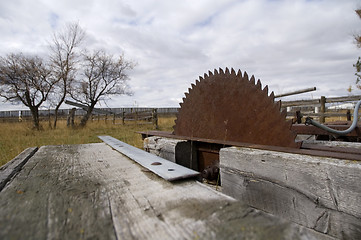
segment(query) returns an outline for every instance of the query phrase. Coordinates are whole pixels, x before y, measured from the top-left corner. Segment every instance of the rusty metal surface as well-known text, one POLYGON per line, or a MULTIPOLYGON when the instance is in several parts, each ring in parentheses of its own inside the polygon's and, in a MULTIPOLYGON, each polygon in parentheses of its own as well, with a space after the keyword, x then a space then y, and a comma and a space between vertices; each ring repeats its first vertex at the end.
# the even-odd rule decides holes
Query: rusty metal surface
MULTIPOLYGON (((294 132, 298 134, 313 135, 329 135, 331 134, 324 130, 311 125, 305 126, 307 125, 301 124, 293 124, 291 128, 294 132)), ((349 128, 350 124, 325 124, 329 127, 333 128, 337 130, 345 130, 349 128)), ((355 137, 361 137, 361 127, 359 124, 355 129, 346 135, 346 136, 355 137)))
POLYGON ((360 156, 361 156, 361 149, 359 148, 344 147, 326 146, 318 145, 316 144, 303 142, 302 145, 302 149, 306 149, 322 151, 330 152, 334 152, 342 154, 344 153, 349 154, 354 154, 360 156))
POLYGON ((330 147, 313 146, 309 144, 302 143, 300 149, 296 148, 284 147, 265 145, 247 143, 228 141, 209 139, 198 138, 194 137, 180 136, 175 135, 170 132, 154 131, 149 131, 147 132, 139 132, 143 137, 157 136, 169 138, 180 139, 192 141, 210 143, 219 145, 223 147, 227 147, 231 146, 253 148, 274 151, 307 155, 314 156, 318 156, 341 159, 361 161, 361 155, 359 149, 355 149, 335 147, 330 148, 330 147))
POLYGON ((263 89, 259 80, 255 83, 254 75, 250 79, 245 71, 242 75, 240 69, 237 74, 232 68, 230 72, 228 68, 224 71, 221 69, 205 74, 196 81, 185 95, 178 114, 174 128, 174 135, 216 140, 248 143, 272 146, 276 146, 294 148, 299 148, 301 144, 295 142, 296 135, 291 130, 292 121, 285 121, 286 113, 280 113, 280 102, 275 103, 273 91, 269 96, 267 85, 263 89))

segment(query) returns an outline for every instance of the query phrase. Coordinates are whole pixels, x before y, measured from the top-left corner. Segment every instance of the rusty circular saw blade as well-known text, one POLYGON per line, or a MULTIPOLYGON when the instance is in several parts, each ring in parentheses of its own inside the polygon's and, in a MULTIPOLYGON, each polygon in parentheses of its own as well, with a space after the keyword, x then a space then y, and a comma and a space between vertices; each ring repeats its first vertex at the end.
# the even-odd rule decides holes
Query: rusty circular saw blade
POLYGON ((263 90, 259 79, 256 83, 254 76, 248 77, 247 73, 242 74, 240 70, 236 73, 233 69, 226 68, 225 72, 221 69, 210 72, 197 80, 185 95, 176 119, 173 133, 180 136, 184 136, 225 141, 232 141, 264 145, 288 147, 299 148, 300 144, 295 142, 296 134, 291 131, 291 122, 286 120, 286 114, 280 112, 280 102, 274 102, 274 96, 273 91, 269 96, 267 85, 263 90))

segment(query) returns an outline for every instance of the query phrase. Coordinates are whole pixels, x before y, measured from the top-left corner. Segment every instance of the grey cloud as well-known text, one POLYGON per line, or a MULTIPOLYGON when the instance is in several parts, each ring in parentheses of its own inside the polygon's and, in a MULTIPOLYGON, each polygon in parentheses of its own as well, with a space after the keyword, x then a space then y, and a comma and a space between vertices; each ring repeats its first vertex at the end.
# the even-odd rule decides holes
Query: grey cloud
POLYGON ((131 74, 130 85, 136 93, 131 97, 119 97, 109 102, 109 106, 132 105, 136 102, 140 106, 178 106, 177 101, 181 100, 191 83, 206 71, 221 67, 232 67, 253 74, 272 90, 278 93, 314 86, 318 88, 317 92, 300 96, 305 97, 347 95, 347 87, 355 81, 353 65, 360 53, 353 42, 353 34, 360 31, 360 20, 353 11, 360 6, 357 0, 331 1, 282 0, 278 1, 261 0, 257 1, 246 0, 210 1, 163 1, 155 0, 139 1, 91 0, 69 1, 33 1, 3 1, 0 5, 0 30, 2 34, 1 54, 17 50, 26 51, 43 51, 46 37, 51 36, 52 28, 57 29, 66 22, 77 21, 84 27, 88 34, 87 46, 91 48, 102 48, 115 54, 125 53, 125 57, 139 63, 131 74), (32 9, 33 18, 29 18, 28 9, 32 9))

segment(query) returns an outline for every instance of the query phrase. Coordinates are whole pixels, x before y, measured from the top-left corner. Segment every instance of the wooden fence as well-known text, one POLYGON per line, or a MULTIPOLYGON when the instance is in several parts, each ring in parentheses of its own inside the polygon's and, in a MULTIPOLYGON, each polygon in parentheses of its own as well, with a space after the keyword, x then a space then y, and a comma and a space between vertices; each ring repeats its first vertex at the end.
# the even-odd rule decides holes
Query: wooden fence
POLYGON ((282 101, 281 107, 283 110, 286 109, 288 118, 294 118, 296 122, 301 123, 301 116, 307 116, 317 118, 319 122, 324 123, 326 120, 326 118, 337 118, 340 120, 344 120, 351 121, 351 115, 354 109, 340 108, 333 108, 330 104, 351 102, 355 102, 361 100, 361 95, 355 96, 350 96, 327 98, 323 96, 319 99, 306 100, 288 101, 282 101))
MULTIPOLYGON (((301 120, 300 115, 309 116, 317 119, 321 122, 325 122, 325 118, 338 118, 341 120, 351 120, 351 115, 354 110, 346 109, 338 109, 332 110, 329 105, 337 103, 354 102, 361 99, 361 95, 351 96, 327 98, 323 96, 319 99, 290 101, 282 101, 281 109, 287 109, 287 117, 292 118, 299 122, 301 120)), ((110 122, 114 124, 126 124, 127 121, 136 122, 137 124, 146 123, 153 123, 156 127, 157 125, 158 116, 171 115, 175 115, 178 111, 179 108, 100 108, 100 110, 113 112, 115 114, 100 114, 94 113, 91 119, 94 121, 100 121, 102 120, 110 122)), ((5 122, 10 122, 27 121, 31 120, 31 114, 29 110, 22 110, 20 111, 0 111, 0 121, 5 122)), ((40 110, 39 114, 41 121, 50 121, 54 115, 54 110, 40 110)), ((71 111, 71 109, 60 109, 58 115, 58 119, 66 119, 71 111)), ((75 117, 79 117, 85 114, 84 110, 78 108, 75 113, 75 117)))
MULTIPOLYGON (((106 123, 119 124, 149 124, 153 124, 156 130, 158 127, 158 116, 173 116, 177 113, 179 108, 102 108, 99 110, 104 110, 104 113, 98 112, 93 112, 92 117, 89 119, 92 121, 105 121, 106 123), (114 112, 111 114, 106 114, 106 112, 114 112)), ((29 110, 21 110, 19 111, 0 111, 0 122, 15 122, 32 121, 32 117, 29 110)), ((60 109, 58 113, 58 120, 67 120, 69 126, 74 123, 74 119, 79 122, 82 115, 86 114, 84 110, 80 108, 76 108, 75 111, 71 109, 60 109), (73 120, 69 119, 72 117, 73 120)), ((50 124, 54 117, 54 110, 40 110, 39 115, 40 121, 49 121, 50 124)))
POLYGON ((91 120, 94 121, 101 121, 101 120, 106 122, 110 121, 113 124, 120 124, 125 125, 127 121, 128 122, 132 122, 136 124, 153 124, 157 130, 158 128, 158 109, 155 108, 146 110, 142 109, 140 110, 136 108, 134 108, 129 112, 124 111, 120 113, 106 114, 93 114, 91 120))

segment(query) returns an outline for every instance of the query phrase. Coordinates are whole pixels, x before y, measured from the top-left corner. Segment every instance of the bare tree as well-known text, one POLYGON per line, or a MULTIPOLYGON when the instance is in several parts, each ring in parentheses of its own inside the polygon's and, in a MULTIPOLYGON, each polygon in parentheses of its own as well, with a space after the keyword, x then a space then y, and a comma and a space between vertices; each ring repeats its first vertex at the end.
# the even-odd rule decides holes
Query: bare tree
POLYGON ((101 100, 105 100, 113 95, 124 95, 122 94, 130 95, 132 94, 127 84, 128 76, 127 71, 133 69, 134 64, 125 60, 123 55, 116 59, 111 55, 107 54, 103 51, 97 51, 91 54, 85 54, 84 57, 83 73, 82 78, 72 85, 71 93, 71 97, 78 102, 89 106, 86 113, 81 120, 80 126, 85 126, 96 104, 101 100))
POLYGON ((38 130, 40 129, 38 109, 45 102, 56 81, 53 77, 51 71, 42 58, 35 56, 25 56, 22 54, 10 54, 6 57, 0 57, 0 96, 11 102, 21 101, 21 102, 30 109, 33 119, 34 128, 38 130))
MULTIPOLYGON (((357 61, 353 66, 356 68, 356 72, 355 75, 357 76, 356 83, 356 87, 360 89, 361 89, 361 83, 360 85, 361 77, 361 73, 360 75, 361 69, 361 58, 359 57, 357 61)), ((358 48, 361 48, 361 35, 359 34, 354 35, 354 36, 356 43, 356 44, 358 48)), ((361 18, 361 9, 359 9, 355 11, 359 18, 361 18)))
POLYGON ((66 25, 64 29, 54 34, 53 38, 53 42, 51 46, 51 60, 54 74, 59 81, 56 86, 53 97, 55 102, 55 111, 54 122, 53 127, 56 128, 57 121, 58 115, 58 111, 60 107, 64 101, 68 93, 68 89, 71 84, 75 78, 79 56, 78 57, 77 49, 81 44, 85 36, 85 32, 81 28, 78 23, 72 23, 66 25))

